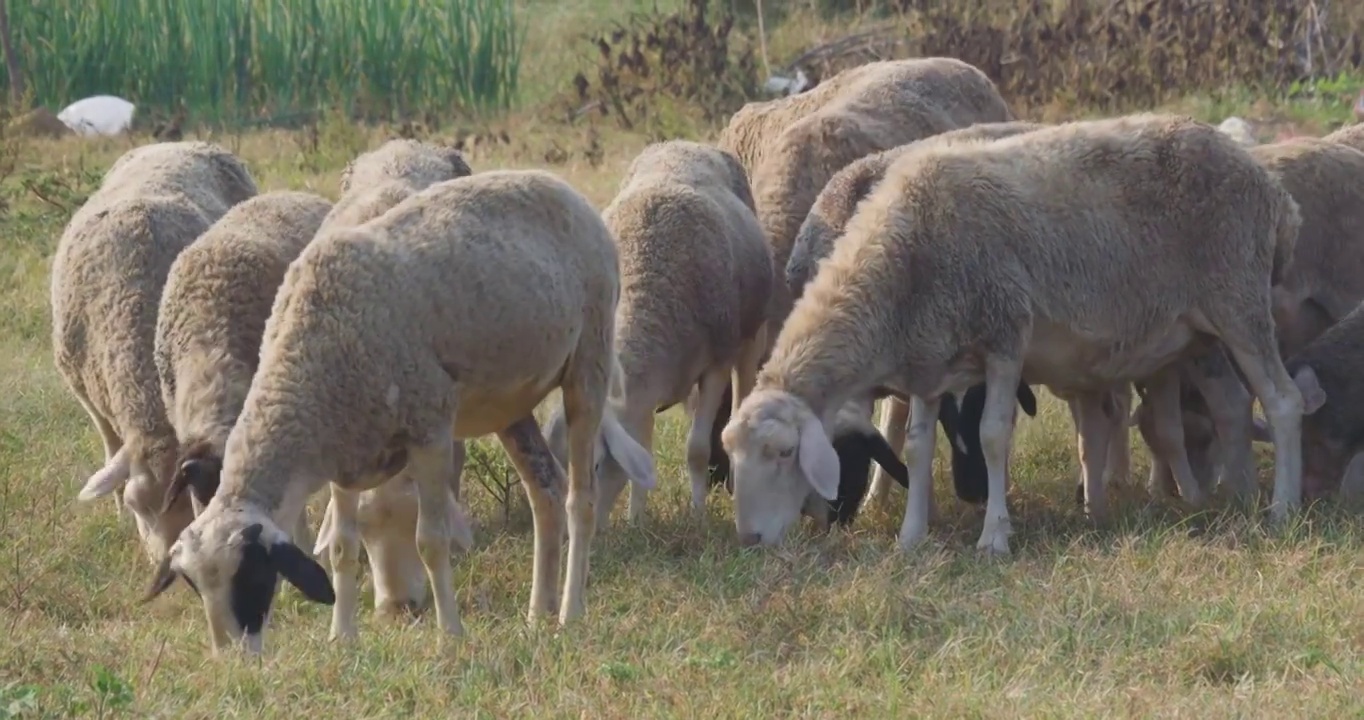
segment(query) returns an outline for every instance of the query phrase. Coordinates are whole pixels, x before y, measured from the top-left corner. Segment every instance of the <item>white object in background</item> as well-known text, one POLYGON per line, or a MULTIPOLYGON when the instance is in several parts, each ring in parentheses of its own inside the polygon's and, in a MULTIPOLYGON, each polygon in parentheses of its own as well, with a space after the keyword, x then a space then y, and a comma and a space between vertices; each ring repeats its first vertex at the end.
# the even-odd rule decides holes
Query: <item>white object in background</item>
POLYGON ((778 76, 772 76, 764 83, 764 90, 770 94, 789 95, 798 94, 809 87, 809 78, 798 68, 794 79, 778 76))
POLYGON ((86 136, 101 135, 110 136, 125 132, 131 125, 135 109, 132 103, 119 97, 108 95, 99 95, 82 99, 72 103, 58 113, 57 118, 78 134, 86 136))
POLYGON ((1250 124, 1244 120, 1236 116, 1230 116, 1219 124, 1218 129, 1242 144, 1248 146, 1254 146, 1258 144, 1255 138, 1250 124))

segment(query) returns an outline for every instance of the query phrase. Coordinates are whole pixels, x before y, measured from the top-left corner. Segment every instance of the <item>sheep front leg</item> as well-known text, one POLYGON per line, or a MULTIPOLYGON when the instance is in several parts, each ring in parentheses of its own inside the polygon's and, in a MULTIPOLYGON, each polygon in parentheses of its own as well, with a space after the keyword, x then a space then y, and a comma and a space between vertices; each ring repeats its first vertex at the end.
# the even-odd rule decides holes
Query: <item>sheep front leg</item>
POLYGON ((1007 489, 1007 467, 1013 432, 1013 415, 1017 389, 1021 379, 1021 369, 1019 361, 995 357, 987 360, 985 373, 986 393, 980 424, 980 439, 987 469, 989 490, 982 533, 976 547, 992 555, 1006 555, 1010 553, 1008 537, 1012 532, 1006 499, 1007 489))
POLYGON ((357 635, 357 620, 360 591, 360 534, 358 520, 358 508, 360 493, 343 489, 333 484, 328 504, 324 512, 324 528, 317 540, 316 555, 325 546, 328 550, 335 593, 330 634, 331 639, 350 639, 357 635))
MULTIPOLYGON (((905 447, 907 427, 911 419, 910 405, 895 397, 887 397, 883 405, 882 421, 880 431, 893 452, 899 455, 905 447)), ((888 495, 890 486, 894 481, 884 469, 877 465, 873 473, 873 478, 863 505, 868 508, 884 502, 888 495)), ((935 422, 937 413, 935 409, 932 418, 935 422)))
POLYGON ((557 593, 563 533, 564 499, 564 484, 563 472, 551 453, 533 416, 527 416, 498 433, 500 441, 521 478, 532 511, 534 544, 533 573, 528 620, 532 622, 554 613, 557 606, 557 593))
POLYGON ((932 490, 932 464, 935 448, 935 424, 938 416, 939 400, 926 401, 915 395, 907 407, 911 416, 908 431, 909 455, 909 481, 904 518, 899 536, 899 546, 907 551, 926 539, 931 512, 932 490))
POLYGON ((432 589, 437 625, 449 635, 462 635, 463 630, 453 589, 451 561, 451 541, 467 529, 454 527, 462 518, 452 512, 450 481, 455 465, 455 441, 449 431, 437 434, 435 441, 429 444, 408 447, 409 457, 404 472, 415 483, 418 499, 416 531, 417 549, 432 589))
POLYGON ((1095 524, 1102 525, 1108 520, 1108 505, 1104 475, 1109 457, 1109 445, 1114 424, 1105 411, 1106 393, 1087 392, 1078 395, 1071 401, 1080 440, 1080 456, 1084 497, 1084 505, 1088 515, 1095 524))
MULTIPOLYGON (((706 499, 709 489, 709 461, 711 450, 711 428, 720 407, 726 386, 730 379, 732 367, 722 363, 704 371, 698 383, 697 401, 692 411, 692 419, 687 442, 687 464, 692 493, 691 509, 694 520, 699 521, 704 518, 706 499)), ((738 391, 733 396, 738 398, 738 391)))

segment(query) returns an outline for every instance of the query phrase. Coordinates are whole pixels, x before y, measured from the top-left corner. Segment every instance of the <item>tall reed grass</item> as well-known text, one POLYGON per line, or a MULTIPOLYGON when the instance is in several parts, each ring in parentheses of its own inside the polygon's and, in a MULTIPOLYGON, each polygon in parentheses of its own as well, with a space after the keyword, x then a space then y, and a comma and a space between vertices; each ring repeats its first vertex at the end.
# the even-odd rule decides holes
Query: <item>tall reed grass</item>
MULTIPOLYGON (((119 94, 141 107, 170 111, 181 103, 197 117, 227 121, 295 113, 339 104, 356 116, 391 119, 421 114, 506 108, 515 98, 522 46, 511 0, 46 0, 10 3, 11 28, 28 86, 37 101, 55 110, 76 99, 97 94, 119 94)), ((8 76, 0 66, 1 87, 8 88, 8 76)))

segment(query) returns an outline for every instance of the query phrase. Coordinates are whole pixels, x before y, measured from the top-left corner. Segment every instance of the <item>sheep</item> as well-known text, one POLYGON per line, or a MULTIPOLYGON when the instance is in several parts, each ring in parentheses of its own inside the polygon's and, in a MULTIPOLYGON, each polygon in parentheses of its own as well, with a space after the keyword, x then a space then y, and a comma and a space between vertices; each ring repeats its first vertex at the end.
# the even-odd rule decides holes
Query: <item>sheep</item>
MULTIPOLYGON (((784 269, 787 286, 793 298, 799 298, 817 263, 827 256, 860 202, 883 176, 891 162, 905 153, 928 142, 985 142, 1042 128, 1042 124, 1020 121, 978 123, 948 131, 863 157, 839 170, 821 190, 797 233, 790 257, 784 269)), ((973 439, 978 437, 975 424, 983 407, 984 386, 971 387, 962 398, 960 416, 957 398, 945 397, 939 412, 939 421, 951 443, 954 486, 960 499, 974 503, 985 502, 987 481, 983 454, 973 439), (964 417, 969 426, 958 429, 957 417, 964 417)), ((882 435, 891 438, 890 446, 897 455, 903 447, 909 407, 891 397, 883 415, 882 435)), ((868 502, 875 502, 887 495, 889 475, 882 469, 876 472, 867 496, 868 502)), ((1035 398, 1027 385, 1020 385, 1017 398, 1029 416, 1035 415, 1035 398)))
POLYGON ((1107 423, 1093 421, 1113 386, 1144 379, 1166 420, 1171 369, 1202 348, 1202 333, 1225 343, 1267 410, 1276 440, 1276 490, 1270 513, 1279 520, 1300 503, 1301 457, 1295 450, 1304 402, 1273 348, 1268 284, 1277 256, 1301 223, 1295 201, 1243 148, 1208 125, 1183 116, 1145 114, 1055 126, 984 144, 931 145, 897 159, 851 220, 845 234, 797 303, 755 385, 722 434, 733 464, 736 530, 743 545, 778 544, 812 490, 828 500, 836 496, 839 466, 827 434, 828 421, 845 401, 893 394, 911 399, 911 478, 899 545, 909 549, 927 537, 934 421, 940 395, 985 379, 986 395, 980 434, 989 474, 989 497, 978 549, 1007 555, 1010 530, 1004 479, 1018 382, 1038 383, 1079 402, 1087 503, 1096 522, 1104 518, 1098 458, 1106 458, 1107 423))
POLYGON ((105 452, 105 465, 87 479, 78 496, 82 502, 109 495, 122 487, 121 500, 133 514, 144 552, 155 565, 193 515, 190 501, 182 500, 163 508, 163 497, 175 470, 176 438, 163 402, 153 358, 158 302, 170 267, 178 254, 232 207, 258 193, 256 183, 240 160, 218 145, 202 142, 168 142, 144 145, 124 153, 107 171, 98 189, 72 217, 57 244, 51 276, 52 335, 55 367, 98 429, 105 452))
MULTIPOLYGON (((1297 201, 1303 221, 1291 257, 1274 285, 1272 293, 1278 349, 1284 359, 1298 354, 1316 337, 1349 314, 1364 298, 1364 152, 1326 139, 1297 137, 1248 150, 1274 176, 1297 201)), ((1218 425, 1208 417, 1228 410, 1226 401, 1204 399, 1198 387, 1184 388, 1185 446, 1190 454, 1208 457, 1195 475, 1207 489, 1214 482, 1214 459, 1222 453, 1221 442, 1209 429, 1218 425)), ((1253 468, 1244 463, 1222 469, 1229 485, 1239 488, 1254 487, 1253 468)), ((1154 458, 1149 484, 1153 493, 1170 486, 1171 465, 1162 458, 1154 458)), ((1141 406, 1134 415, 1144 436, 1156 431, 1149 407, 1141 406)), ((1222 373, 1232 372, 1224 357, 1216 358, 1222 373)), ((1364 472, 1364 466, 1357 461, 1350 466, 1354 474, 1364 472)))
MULTIPOLYGON (((765 320, 774 276, 771 253, 756 219, 745 170, 731 153, 695 142, 675 140, 648 145, 626 170, 619 192, 601 214, 615 239, 620 259, 621 297, 616 309, 616 347, 623 374, 622 394, 610 398, 606 410, 651 453, 654 411, 684 401, 693 387, 697 389, 686 451, 694 517, 703 517, 710 483, 707 464, 712 454, 711 432, 719 405, 730 378, 739 400, 748 392, 767 344, 765 320)), ((599 449, 603 462, 598 490, 599 528, 605 528, 616 499, 626 483, 623 469, 599 449)), ((547 440, 562 463, 567 457, 561 405, 546 423, 547 440)), ((630 492, 629 521, 643 520, 646 494, 637 484, 630 492)))
MULTIPOLYGON (((357 492, 333 483, 313 550, 317 556, 327 552, 337 599, 333 606, 330 636, 334 639, 353 639, 358 633, 360 546, 365 548, 373 580, 376 615, 391 620, 420 612, 426 599, 427 573, 421 563, 415 532, 418 510, 417 491, 408 477, 357 492)), ((379 217, 398 203, 437 182, 468 176, 473 172, 456 149, 408 139, 394 139, 352 160, 341 173, 341 196, 318 230, 318 236, 336 229, 354 227, 379 217)), ((457 440, 447 495, 447 513, 463 513, 458 501, 465 455, 463 443, 457 440)), ((472 544, 472 535, 467 533, 454 538, 456 545, 467 551, 472 544)))
POLYGON ((1364 123, 1355 123, 1355 124, 1344 126, 1322 137, 1322 139, 1326 141, 1345 145, 1364 152, 1364 123))
POLYGON ((165 500, 172 503, 188 489, 200 509, 216 494, 225 441, 238 415, 257 364, 261 334, 287 267, 312 237, 333 204, 322 197, 306 192, 283 191, 260 194, 232 208, 177 257, 170 267, 160 301, 155 330, 154 358, 162 399, 179 444, 176 471, 165 500))
POLYGON ((635 483, 654 485, 653 460, 604 409, 609 384, 619 386, 621 372, 613 350, 615 309, 620 293, 617 252, 609 231, 589 201, 557 176, 540 170, 492 171, 431 184, 367 223, 320 234, 290 266, 266 324, 259 363, 240 416, 227 441, 220 488, 214 500, 184 531, 159 569, 146 597, 151 600, 181 575, 201 592, 215 651, 241 640, 249 652, 260 653, 278 573, 317 603, 335 603, 338 598, 322 567, 292 543, 281 527, 328 480, 349 490, 373 489, 400 472, 415 482, 418 497, 417 548, 433 589, 436 622, 446 634, 463 634, 451 580, 450 542, 464 521, 448 514, 449 482, 462 439, 496 433, 521 476, 534 516, 535 554, 529 618, 555 612, 561 522, 566 509, 569 532, 568 566, 558 621, 563 625, 582 615, 594 510, 592 454, 600 423, 610 452, 635 483), (533 410, 556 387, 564 393, 570 448, 566 504, 563 477, 535 421, 533 410))

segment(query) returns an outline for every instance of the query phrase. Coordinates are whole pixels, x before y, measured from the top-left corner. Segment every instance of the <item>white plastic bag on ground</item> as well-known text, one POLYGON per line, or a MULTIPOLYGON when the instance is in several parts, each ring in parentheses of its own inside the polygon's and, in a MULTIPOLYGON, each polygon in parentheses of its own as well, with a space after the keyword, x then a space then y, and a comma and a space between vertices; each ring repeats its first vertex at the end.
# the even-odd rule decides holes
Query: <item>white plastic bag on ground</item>
POLYGON ((87 97, 72 103, 58 113, 57 118, 77 133, 86 136, 104 135, 106 136, 117 135, 128 130, 132 123, 135 107, 131 102, 115 96, 107 95, 87 97))

